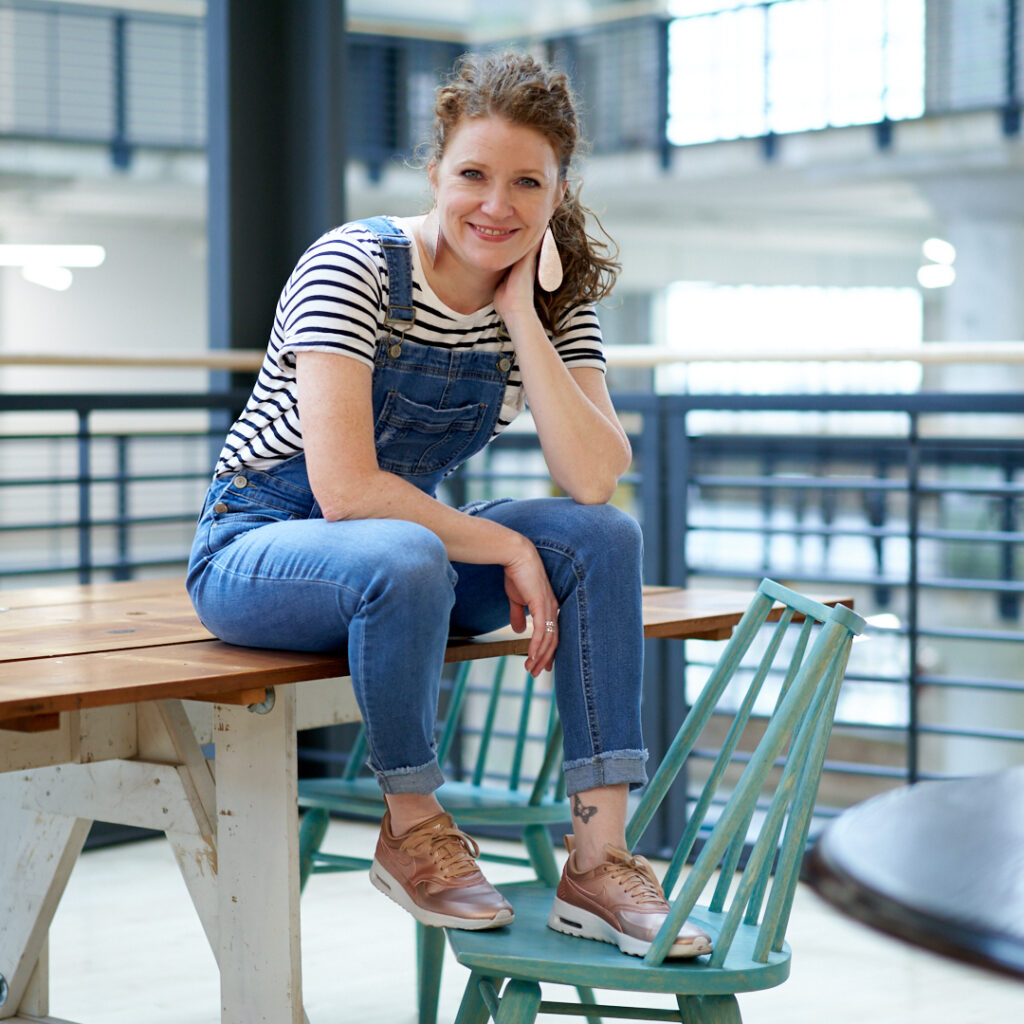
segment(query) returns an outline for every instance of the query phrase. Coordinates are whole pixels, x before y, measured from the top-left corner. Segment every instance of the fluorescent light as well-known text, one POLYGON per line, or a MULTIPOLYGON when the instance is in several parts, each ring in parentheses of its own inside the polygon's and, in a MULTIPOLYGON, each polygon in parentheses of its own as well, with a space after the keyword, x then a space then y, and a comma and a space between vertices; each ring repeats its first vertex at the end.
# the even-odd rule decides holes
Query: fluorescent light
POLYGON ((106 253, 102 246, 89 244, 0 244, 0 266, 26 267, 30 266, 73 267, 98 267, 104 262, 106 253))
POLYGON ((921 266, 917 273, 918 282, 923 288, 932 289, 950 286, 954 281, 957 274, 952 266, 936 263, 921 266))
POLYGON ((31 282, 58 291, 65 291, 71 286, 73 279, 72 273, 67 267, 45 264, 29 264, 22 267, 22 277, 31 282))
POLYGON ((933 237, 926 240, 922 246, 922 251, 925 258, 939 264, 950 266, 954 263, 956 255, 955 247, 950 243, 942 239, 933 237))

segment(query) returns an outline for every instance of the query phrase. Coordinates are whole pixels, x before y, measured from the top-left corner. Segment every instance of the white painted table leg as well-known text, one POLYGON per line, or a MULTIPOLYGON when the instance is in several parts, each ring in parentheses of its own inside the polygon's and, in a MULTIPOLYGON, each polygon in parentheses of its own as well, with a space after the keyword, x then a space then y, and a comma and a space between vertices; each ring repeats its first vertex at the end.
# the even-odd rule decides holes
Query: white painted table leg
POLYGON ((277 687, 275 707, 267 714, 256 714, 243 707, 220 705, 215 706, 214 733, 216 752, 219 965, 221 978, 222 1024, 302 1024, 297 815, 297 761, 293 686, 277 687))
POLYGON ((0 821, 4 822, 0 835, 0 973, 4 980, 6 997, 0 1008, 0 1019, 15 1017, 27 993, 32 1004, 38 1006, 45 996, 40 987, 46 975, 37 973, 40 957, 44 955, 49 928, 73 867, 81 851, 91 825, 90 820, 21 809, 16 779, 0 777, 0 821))
POLYGON ((45 1018, 49 1012, 49 945, 48 940, 44 940, 41 952, 23 995, 19 1009, 21 1013, 31 1016, 45 1018))

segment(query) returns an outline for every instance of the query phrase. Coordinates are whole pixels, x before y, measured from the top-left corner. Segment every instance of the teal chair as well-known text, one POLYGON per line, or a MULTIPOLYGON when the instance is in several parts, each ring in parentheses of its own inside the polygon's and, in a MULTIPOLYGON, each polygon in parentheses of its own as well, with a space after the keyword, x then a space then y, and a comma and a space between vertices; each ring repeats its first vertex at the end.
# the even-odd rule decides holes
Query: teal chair
POLYGON ((828 608, 766 579, 761 586, 634 811, 626 833, 631 849, 639 840, 685 764, 691 778, 703 767, 704 784, 687 798, 692 801, 688 824, 667 865, 662 884, 672 903, 672 912, 645 958, 627 956, 611 945, 558 933, 545 927, 554 894, 551 886, 538 882, 501 887, 516 909, 514 926, 489 933, 448 931, 448 940, 458 962, 472 971, 455 1024, 530 1024, 539 1013, 710 1024, 741 1024, 737 994, 777 986, 789 975, 791 951, 784 939, 834 715, 834 711, 853 636, 863 630, 863 620, 847 608, 828 608), (665 1009, 542 1000, 542 982, 674 996, 675 1005, 665 1009), (662 961, 676 932, 685 919, 692 919, 713 937, 713 953, 688 961, 662 961), (714 760, 699 760, 697 743, 722 699, 737 711, 714 760), (761 734, 750 753, 742 753, 741 735, 761 734), (769 613, 780 604, 785 608, 778 624, 768 623, 769 613), (685 863, 695 854, 693 868, 684 874, 685 863))
MULTIPOLYGON (((511 672, 512 665, 522 665, 522 658, 503 658, 459 663, 438 724, 437 755, 448 779, 437 793, 443 806, 466 832, 494 825, 523 842, 523 855, 481 852, 481 859, 527 867, 530 877, 556 886, 560 872, 547 826, 572 821, 561 775, 561 728, 550 690, 527 673, 511 672)), ((376 779, 365 768, 366 740, 360 729, 341 777, 299 780, 300 831, 300 883, 304 890, 311 874, 369 869, 370 859, 341 856, 322 849, 331 814, 380 820, 386 808, 376 779)), ((417 924, 418 990, 419 1024, 435 1024, 444 951, 444 930, 417 924)))

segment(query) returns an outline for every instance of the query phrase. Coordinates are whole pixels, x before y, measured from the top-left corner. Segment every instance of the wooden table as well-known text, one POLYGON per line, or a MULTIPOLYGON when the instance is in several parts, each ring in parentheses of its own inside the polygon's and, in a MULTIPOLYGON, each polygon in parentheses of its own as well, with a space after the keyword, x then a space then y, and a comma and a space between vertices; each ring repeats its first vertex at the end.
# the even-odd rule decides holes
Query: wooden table
MULTIPOLYGON (((296 730, 358 719, 344 656, 241 648, 216 641, 196 620, 180 579, 0 591, 0 837, 0 1020, 21 1022, 48 1017, 47 936, 51 920, 93 819, 165 831, 220 968, 223 1024, 299 1024, 302 1020, 296 809, 296 730), (216 750, 215 770, 200 748, 212 740, 216 750)), ((751 595, 741 592, 646 588, 643 600, 647 636, 723 639, 737 623, 751 595)), ((448 661, 526 653, 528 640, 507 629, 486 636, 449 642, 448 661)))
POLYGON ((1024 766, 997 773, 946 781, 923 782, 876 797, 841 814, 819 838, 809 861, 809 883, 830 903, 859 920, 909 942, 956 959, 1024 979, 1024 766))

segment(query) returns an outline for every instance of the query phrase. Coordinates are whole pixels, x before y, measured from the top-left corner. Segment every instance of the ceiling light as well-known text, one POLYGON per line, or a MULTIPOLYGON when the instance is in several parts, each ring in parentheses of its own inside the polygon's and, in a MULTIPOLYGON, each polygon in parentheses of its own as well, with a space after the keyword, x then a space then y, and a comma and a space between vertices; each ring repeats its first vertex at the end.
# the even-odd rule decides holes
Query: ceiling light
POLYGON ((956 249, 950 242, 935 237, 925 240, 922 246, 922 251, 925 258, 939 264, 951 266, 956 258, 956 249))
POLYGON ((65 291, 70 287, 73 281, 73 274, 67 267, 45 264, 29 264, 22 267, 22 276, 28 281, 58 291, 65 291))
POLYGON ((31 266, 82 267, 98 267, 104 262, 106 253, 103 246, 88 244, 0 244, 0 266, 26 267, 31 266))
POLYGON ((956 275, 955 269, 951 266, 938 263, 932 263, 920 267, 917 272, 917 279, 922 288, 932 289, 946 287, 954 282, 956 275))

